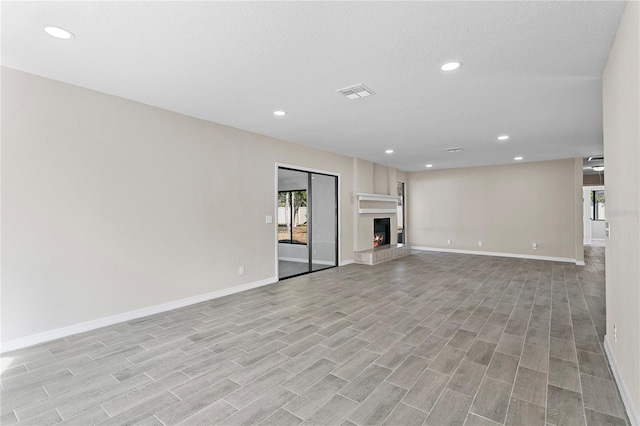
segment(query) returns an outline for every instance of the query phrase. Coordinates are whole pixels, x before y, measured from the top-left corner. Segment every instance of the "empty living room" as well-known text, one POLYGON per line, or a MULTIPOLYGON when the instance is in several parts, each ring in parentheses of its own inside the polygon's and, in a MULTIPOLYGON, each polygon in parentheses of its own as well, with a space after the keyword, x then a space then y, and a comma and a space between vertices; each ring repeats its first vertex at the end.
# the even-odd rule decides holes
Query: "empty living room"
POLYGON ((640 1, 535 1, 310 1, 0 2, 0 425, 399 425, 640 426, 640 1))

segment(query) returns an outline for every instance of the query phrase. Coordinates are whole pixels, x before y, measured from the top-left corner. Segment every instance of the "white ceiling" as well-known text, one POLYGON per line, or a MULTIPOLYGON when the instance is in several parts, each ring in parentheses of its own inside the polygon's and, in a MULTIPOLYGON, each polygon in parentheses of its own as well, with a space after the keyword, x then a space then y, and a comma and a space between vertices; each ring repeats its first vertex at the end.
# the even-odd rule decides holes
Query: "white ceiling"
POLYGON ((2 65, 208 120, 326 150, 357 157, 406 170, 423 170, 426 163, 433 163, 434 169, 511 163, 517 154, 530 161, 602 154, 601 77, 625 2, 597 2, 523 1, 501 2, 393 2, 2 2, 2 65), (335 90, 362 82, 377 94, 367 98, 349 101, 335 90), (65 41, 52 38, 42 31, 47 24, 71 30, 77 38, 65 41), (463 61, 463 68, 447 74, 438 68, 449 60, 463 61), (449 154, 443 149, 456 146, 464 148, 463 153, 449 154), (501 133, 512 136, 508 143, 495 140, 501 133), (289 114, 279 118, 271 113, 280 108, 289 114), (383 153, 388 147, 396 151, 391 156, 383 153))

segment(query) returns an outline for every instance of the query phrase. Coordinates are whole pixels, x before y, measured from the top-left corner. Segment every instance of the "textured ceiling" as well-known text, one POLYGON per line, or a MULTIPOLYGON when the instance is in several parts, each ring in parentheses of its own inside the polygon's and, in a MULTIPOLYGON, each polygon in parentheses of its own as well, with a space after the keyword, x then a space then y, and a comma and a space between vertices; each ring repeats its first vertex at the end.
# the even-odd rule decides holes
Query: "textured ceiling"
POLYGON ((426 163, 434 164, 434 169, 511 163, 517 154, 530 161, 602 154, 601 77, 625 2, 536 1, 490 2, 393 2, 2 2, 2 65, 208 120, 326 150, 357 157, 406 170, 423 170, 426 163), (376 92, 375 96, 349 101, 335 90, 362 82, 376 92), (71 30, 77 38, 63 42, 44 34, 44 25, 56 25, 71 30), (438 66, 450 60, 463 61, 463 68, 446 74, 438 66), (443 149, 458 145, 464 152, 450 155, 443 149), (508 143, 495 140, 501 133, 512 136, 508 143), (286 117, 273 117, 272 110, 287 110, 286 117), (390 156, 383 152, 389 147, 396 151, 390 156))

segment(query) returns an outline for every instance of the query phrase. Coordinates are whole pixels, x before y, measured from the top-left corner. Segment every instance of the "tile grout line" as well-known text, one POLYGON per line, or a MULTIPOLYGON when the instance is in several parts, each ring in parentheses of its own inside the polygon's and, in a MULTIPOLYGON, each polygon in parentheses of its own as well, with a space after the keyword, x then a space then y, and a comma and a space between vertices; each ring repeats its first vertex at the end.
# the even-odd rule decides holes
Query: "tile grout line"
POLYGON ((549 393, 549 381, 550 377, 551 361, 551 320, 552 316, 553 294, 553 280, 551 277, 550 281, 549 296, 549 319, 547 324, 549 329, 548 344, 549 346, 547 358, 547 380, 545 392, 546 392, 545 399, 544 416, 545 426, 548 422, 549 393))
MULTIPOLYGON (((478 394, 480 388, 482 384, 485 379, 490 364, 494 356, 497 349, 497 344, 496 342, 496 347, 493 352, 490 360, 486 367, 482 378, 473 396, 465 417, 465 422, 464 420, 465 424, 470 414, 472 413, 471 410, 478 394)), ((460 368, 459 365, 458 366, 454 372, 445 386, 445 390, 446 389, 458 368, 460 368)), ((444 388, 443 390, 438 397, 432 408, 433 409, 442 395, 443 392, 444 394, 444 388)), ((502 297, 500 299, 501 301, 508 288, 508 285, 502 293, 502 297)), ((474 338, 474 342, 476 340, 483 341, 482 339, 478 339, 476 335, 476 338, 474 338)), ((485 324, 487 324, 488 318, 485 320, 485 324)), ((492 312, 492 313, 495 312, 495 306, 492 312)), ((495 288, 495 283, 494 285, 491 289, 495 288)), ((472 414, 476 415, 476 412, 472 414)), ((455 392, 456 391, 452 389, 452 391, 454 391, 455 392)), ((462 359, 461 362, 459 363, 462 363, 462 359)), ((505 326, 506 328, 506 323, 505 326)))
MULTIPOLYGON (((360 408, 375 392, 383 383, 388 383, 394 386, 398 387, 400 386, 394 385, 390 382, 386 382, 386 378, 387 378, 393 373, 391 373, 385 377, 367 396, 362 402, 363 403, 358 403, 358 407, 353 410, 350 414, 352 414, 360 408)), ((399 405, 402 400, 402 398, 400 398, 400 399, 393 408, 387 415, 384 419, 385 420, 386 420, 393 410, 399 405)), ((344 395, 340 395, 342 396, 353 401, 357 403, 357 401, 355 401, 350 398, 344 396, 344 395)), ((404 397, 408 391, 404 391, 406 392, 402 395, 404 397)), ((345 416, 345 420, 349 419, 345 416)), ((383 421, 382 420, 381 424, 385 422, 383 421)), ((402 389, 405 390, 404 388, 400 387, 402 389)))
MULTIPOLYGON (((515 398, 512 396, 516 385, 521 362, 524 353, 524 349, 526 344, 526 337, 528 334, 530 328, 531 319, 533 315, 533 310, 535 306, 535 298, 538 293, 540 284, 540 274, 538 274, 538 278, 536 282, 536 291, 534 295, 533 301, 531 305, 531 309, 529 314, 529 318, 527 322, 527 327, 523 341, 523 345, 518 359, 518 363, 516 367, 516 373, 509 398, 509 401, 507 405, 507 410, 505 414, 505 422, 508 415, 509 410, 511 403, 511 399, 515 398)), ((547 412, 546 401, 547 389, 545 386, 545 425, 546 423, 546 410, 547 412)), ((548 384, 548 371, 546 374, 548 384)), ((525 286, 523 284, 523 292, 525 286)), ((526 277, 525 279, 525 285, 526 283, 526 277)), ((550 335, 550 329, 549 332, 550 335)))
MULTIPOLYGON (((487 373, 492 360, 496 352, 497 352, 498 342, 494 351, 487 367, 483 376, 482 380, 475 393, 473 399, 466 416, 465 421, 472 412, 471 410, 476 400, 481 386, 484 381, 487 377, 487 373)), ((509 405, 517 377, 517 373, 523 349, 521 347, 520 356, 518 359, 518 364, 516 367, 516 375, 514 376, 514 380, 511 391, 509 395, 509 402, 507 406, 507 410, 505 411, 505 421, 503 421, 502 424, 506 421, 506 417, 508 413, 509 405)), ((511 311, 508 319, 504 326, 501 335, 508 334, 504 332, 509 321, 513 315, 517 301, 517 297, 513 303, 513 307, 511 311)), ((508 289, 507 285, 500 300, 501 300, 508 289)), ((519 297, 524 289, 524 282, 523 285, 518 296, 519 297)), ((523 340, 523 348, 524 346, 524 338, 523 340)), ((510 282, 513 282, 513 277, 510 282)), ((517 271, 515 275, 513 276, 517 275, 517 271)), ((479 414, 473 413, 475 415, 479 414)))
POLYGON ((578 349, 576 345, 575 338, 575 332, 573 326, 573 318, 571 308, 571 298, 569 297, 565 271, 563 267, 563 272, 565 288, 565 292, 567 296, 567 304, 569 307, 569 315, 571 324, 571 328, 573 340, 574 348, 576 352, 576 358, 577 372, 579 381, 581 398, 582 412, 585 424, 587 424, 586 408, 585 405, 583 388, 582 383, 582 377, 580 367, 580 360, 578 356, 578 349))

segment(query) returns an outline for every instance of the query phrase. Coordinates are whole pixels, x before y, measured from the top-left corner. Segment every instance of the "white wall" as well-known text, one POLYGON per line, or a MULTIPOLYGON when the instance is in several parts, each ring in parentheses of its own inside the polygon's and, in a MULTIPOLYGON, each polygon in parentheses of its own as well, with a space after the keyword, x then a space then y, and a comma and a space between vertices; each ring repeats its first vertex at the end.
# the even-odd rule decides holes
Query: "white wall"
POLYGON ((374 193, 374 163, 357 158, 353 158, 354 172, 354 184, 353 188, 354 192, 370 193, 374 193))
POLYGON ((639 82, 640 68, 640 3, 628 2, 616 35, 603 76, 603 110, 604 154, 606 161, 606 216, 611 228, 611 236, 606 241, 606 306, 607 329, 605 344, 610 362, 616 372, 629 415, 636 424, 640 424, 640 216, 640 86, 639 82), (617 326, 617 343, 613 337, 613 326, 617 326))
POLYGON ((591 222, 591 238, 597 240, 604 240, 605 238, 605 221, 601 220, 594 220, 589 222, 591 222))
POLYGON ((582 174, 577 175, 577 168, 581 169, 580 158, 489 167, 424 171, 409 173, 409 184, 407 188, 409 227, 409 242, 414 247, 440 248, 491 252, 582 260, 582 174), (534 242, 538 244, 538 250, 531 249, 534 242), (478 241, 484 242, 482 247, 478 247, 478 241), (447 240, 452 240, 452 245, 447 244, 447 240))
MULTIPOLYGON (((344 188, 353 188, 353 159, 177 114, 131 101, 9 69, 2 68, 2 264, 1 339, 6 342, 81 323, 264 280, 275 280, 276 223, 265 224, 265 215, 276 216, 275 163, 284 163, 340 173, 344 188), (246 267, 246 275, 238 276, 238 266, 246 267), (229 213, 230 201, 239 207, 229 213)), ((341 192, 342 261, 353 259, 353 215, 350 190, 341 192)))

